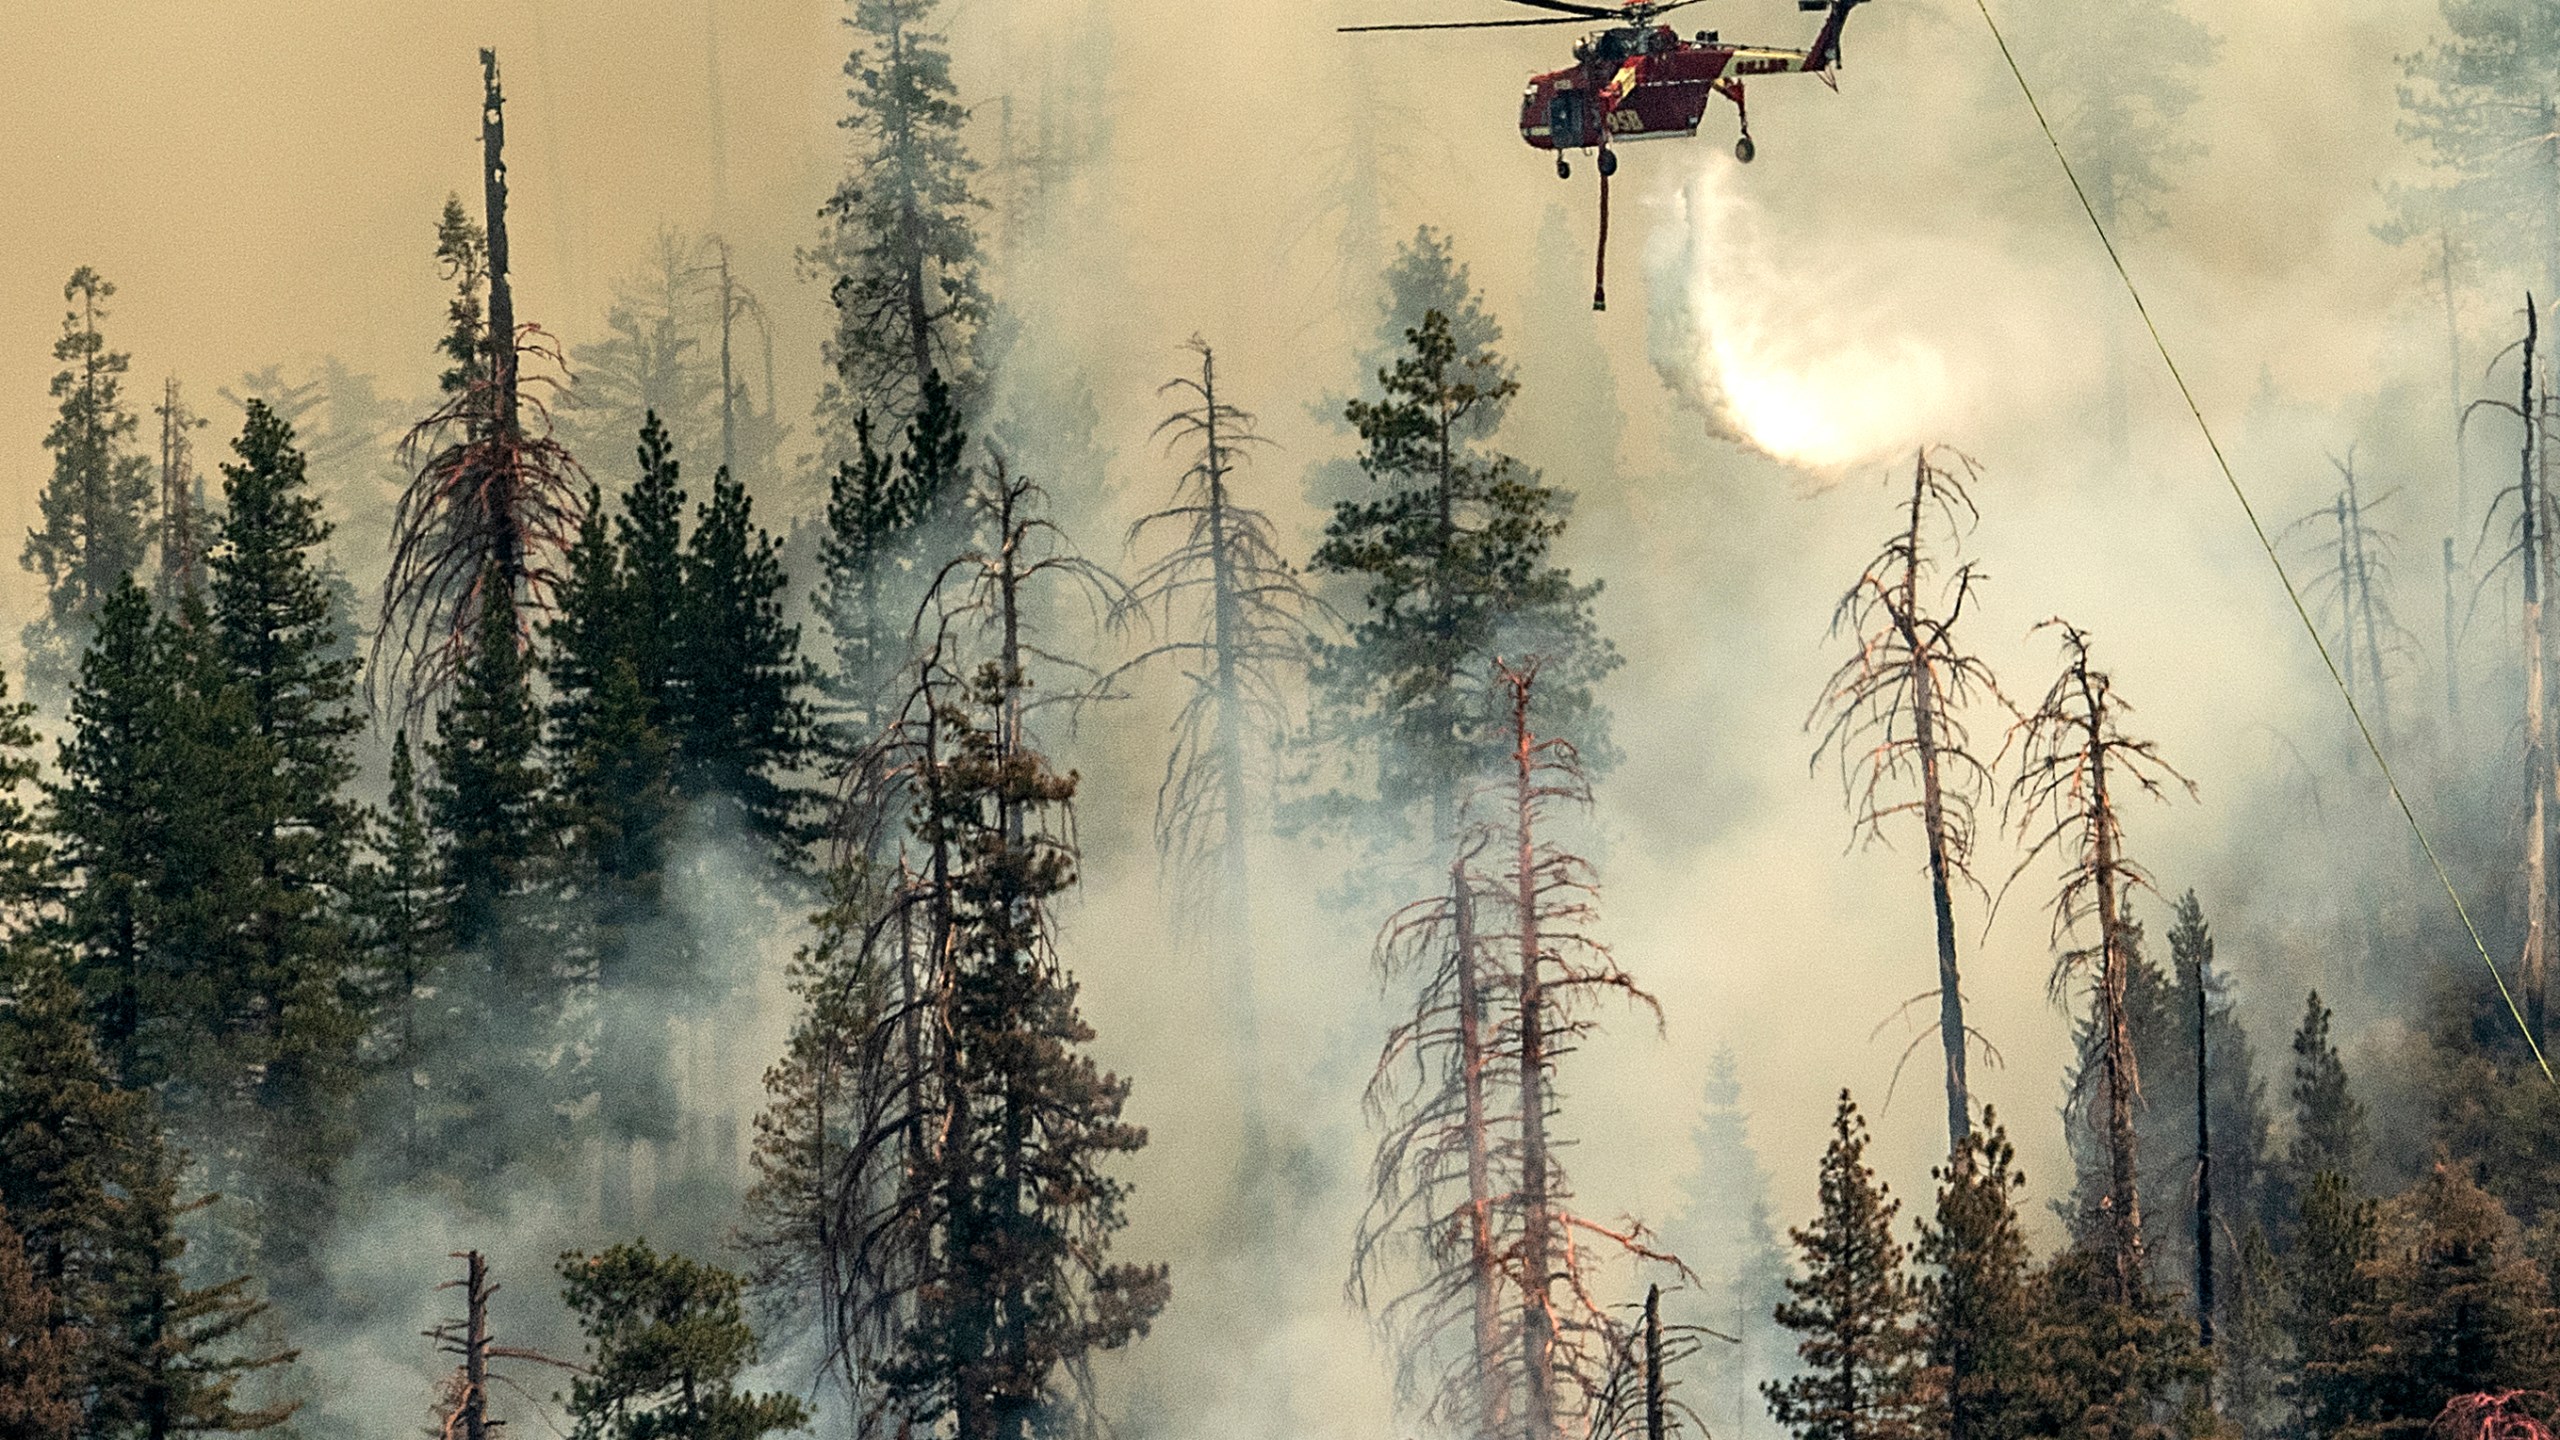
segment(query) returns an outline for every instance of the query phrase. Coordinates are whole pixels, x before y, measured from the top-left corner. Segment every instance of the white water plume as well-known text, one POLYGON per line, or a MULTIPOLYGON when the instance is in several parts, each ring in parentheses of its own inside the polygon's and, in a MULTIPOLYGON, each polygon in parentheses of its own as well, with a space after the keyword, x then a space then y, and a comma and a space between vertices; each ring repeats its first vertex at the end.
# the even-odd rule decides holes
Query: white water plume
POLYGON ((1864 231, 1782 238, 1759 204, 1741 165, 1710 154, 1672 198, 1648 248, 1649 343, 1655 368, 1675 394, 1704 413, 1717 434, 1788 463, 1828 473, 1924 442, 1943 424, 1954 387, 1947 357, 1938 344, 1893 312, 1894 274, 1878 253, 1882 239, 1864 231))

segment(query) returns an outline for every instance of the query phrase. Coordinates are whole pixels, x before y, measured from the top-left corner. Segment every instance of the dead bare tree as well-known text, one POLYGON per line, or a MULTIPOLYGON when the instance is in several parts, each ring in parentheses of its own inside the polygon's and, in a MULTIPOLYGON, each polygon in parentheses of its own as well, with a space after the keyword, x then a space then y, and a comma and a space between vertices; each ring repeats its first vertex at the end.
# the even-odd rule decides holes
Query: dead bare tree
POLYGON ((1858 649, 1833 673, 1806 724, 1820 729, 1814 764, 1831 754, 1838 765, 1858 837, 1869 842, 1885 840, 1886 821, 1908 815, 1920 821, 1931 887, 1939 984, 1914 1000, 1938 999, 1950 1152, 1961 1153, 1970 1128, 1966 1065, 1970 1033, 1965 1023, 1952 893, 1958 881, 1983 894, 1971 866, 1979 804, 1992 782, 1991 771, 1972 750, 1964 712, 2001 694, 1989 666, 1957 645, 1954 630, 1981 576, 1966 562, 1940 583, 1930 532, 1943 529, 1949 551, 1958 547, 1977 515, 1967 487, 1979 470, 1962 452, 1942 447, 1916 452, 1909 496, 1899 507, 1902 523, 1836 606, 1830 633, 1853 637, 1858 649))
POLYGON ((1449 894, 1406 908, 1381 933, 1380 959, 1391 980, 1412 967, 1426 971, 1415 1014, 1392 1031, 1368 1091, 1371 1110, 1385 1124, 1372 1172, 1372 1197, 1356 1234, 1350 1296, 1377 1316, 1395 1347, 1410 1394, 1427 1378, 1424 1408, 1445 1421, 1481 1424, 1483 1434, 1543 1440, 1586 1434, 1609 1410, 1630 1337, 1598 1293, 1598 1266, 1609 1254, 1687 1271, 1634 1221, 1605 1226, 1578 1212, 1550 1133, 1559 1108, 1555 1066, 1594 1030, 1593 1002, 1612 995, 1660 1014, 1657 1006, 1592 934, 1597 888, 1587 862, 1542 833, 1554 808, 1589 803, 1589 782, 1569 741, 1536 735, 1529 719, 1538 666, 1496 664, 1496 681, 1509 698, 1510 776, 1478 798, 1496 813, 1466 827, 1449 894), (1450 1343, 1463 1322, 1469 1344, 1450 1343))
POLYGON ((490 1419, 488 1403, 492 1382, 505 1378, 491 1373, 489 1362, 494 1359, 525 1360, 584 1374, 584 1367, 528 1348, 494 1344, 489 1325, 489 1301, 501 1287, 489 1280, 486 1255, 475 1250, 455 1253, 448 1257, 465 1261, 465 1278, 440 1284, 437 1290, 462 1290, 465 1303, 464 1316, 442 1322, 423 1334, 443 1352, 457 1358, 455 1370, 442 1386, 434 1415, 441 1440, 487 1440, 505 1421, 490 1419))
POLYGON ((448 374, 446 399, 403 437, 398 451, 412 478, 395 507, 390 556, 373 644, 373 672, 413 712, 449 683, 471 642, 481 605, 540 606, 556 581, 556 561, 578 534, 584 492, 584 471, 554 436, 548 396, 560 391, 565 368, 559 345, 539 327, 516 319, 508 266, 503 100, 495 51, 482 50, 484 222, 474 229, 450 205, 439 254, 457 291, 447 349, 460 363, 448 374), (486 286, 487 319, 480 319, 479 291, 486 286))
POLYGON ((1195 335, 1199 375, 1176 377, 1158 390, 1180 396, 1179 406, 1155 430, 1173 445, 1194 447, 1168 504, 1131 524, 1126 540, 1133 549, 1155 531, 1171 530, 1171 547, 1134 575, 1114 619, 1148 621, 1156 638, 1114 671, 1108 680, 1161 661, 1176 664, 1190 684, 1176 721, 1156 799, 1155 838, 1189 923, 1212 938, 1221 956, 1251 1130, 1260 1130, 1258 1032, 1249 879, 1257 778, 1267 775, 1271 742, 1291 728, 1290 682, 1311 660, 1311 623, 1322 608, 1283 555, 1266 514, 1236 502, 1232 477, 1254 447, 1264 444, 1252 413, 1220 399, 1213 349, 1195 335))
POLYGON ((2132 956, 2125 905, 2133 891, 2152 888, 2148 874, 2125 854, 2119 801, 2130 792, 2166 799, 2171 784, 2194 794, 2195 786, 2160 757, 2153 743, 2125 736, 2119 720, 2131 707, 2117 695, 2108 674, 2092 665, 2087 634, 2057 617, 2036 628, 2056 630, 2062 641, 2063 669, 2035 710, 2023 717, 2010 732, 2021 759, 2006 796, 2007 814, 2017 825, 2024 852, 2011 882, 2039 857, 2058 852, 2065 869, 2051 909, 2055 943, 2091 927, 2095 943, 2065 950, 2052 972, 2048 988, 2057 1002, 2065 1000, 2075 979, 2090 981, 2103 1077, 2104 1128, 2111 1172, 2104 1207, 2120 1301, 2132 1302, 2143 1281, 2141 1223, 2133 1110, 2140 1082, 2125 1000, 2132 956))

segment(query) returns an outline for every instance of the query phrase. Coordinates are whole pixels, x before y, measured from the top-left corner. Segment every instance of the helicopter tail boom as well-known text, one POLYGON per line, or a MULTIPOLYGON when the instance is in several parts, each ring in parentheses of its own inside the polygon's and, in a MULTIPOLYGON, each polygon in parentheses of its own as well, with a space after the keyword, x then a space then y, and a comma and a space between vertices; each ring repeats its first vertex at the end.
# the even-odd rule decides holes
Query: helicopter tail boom
POLYGON ((1798 0, 1799 10, 1808 12, 1826 11, 1822 27, 1806 56, 1803 67, 1808 72, 1826 72, 1836 67, 1840 60, 1840 40, 1849 11, 1864 0, 1798 0))

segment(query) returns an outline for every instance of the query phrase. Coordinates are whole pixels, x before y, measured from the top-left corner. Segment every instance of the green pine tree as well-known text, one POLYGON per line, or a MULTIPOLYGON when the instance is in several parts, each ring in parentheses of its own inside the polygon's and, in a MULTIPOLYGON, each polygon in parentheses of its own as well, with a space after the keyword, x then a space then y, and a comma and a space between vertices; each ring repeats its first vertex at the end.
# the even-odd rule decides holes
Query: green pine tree
POLYGON ((397 1175, 418 1175, 427 1162, 441 1096, 434 1089, 435 1072, 455 1034, 451 998, 439 982, 448 961, 442 886, 412 750, 405 727, 394 733, 387 804, 375 823, 371 863, 360 872, 356 910, 372 982, 366 1010, 374 1019, 371 1058, 377 1079, 374 1135, 383 1136, 397 1175))
MULTIPOLYGON (((446 932, 458 955, 447 971, 454 990, 453 1039, 446 1047, 444 1113, 450 1128, 439 1158, 467 1183, 485 1179, 511 1159, 547 1143, 516 1131, 547 1083, 543 1055, 565 1000, 567 960, 529 914, 535 886, 544 878, 555 838, 539 755, 540 718, 509 605, 482 605, 471 648, 427 753, 435 774, 426 796, 446 911, 446 932)), ((492 571, 483 586, 499 584, 492 571)))
POLYGON ((2295 1058, 2290 1094, 2294 1115, 2294 1135, 2283 1170, 2297 1188, 2324 1171, 2338 1174, 2354 1187, 2362 1182, 2372 1157, 2364 1107, 2351 1093, 2347 1073, 2331 1036, 2332 1014, 2314 990, 2307 997, 2304 1018, 2291 1044, 2295 1058))
POLYGON ((249 970, 238 1014, 226 1016, 253 1084, 262 1137, 250 1194, 268 1231, 271 1285, 292 1294, 317 1281, 314 1245, 332 1199, 328 1176, 355 1139, 348 1103, 360 1083, 359 1049, 368 1023, 353 916, 356 852, 364 831, 362 811, 345 791, 356 770, 350 747, 363 722, 352 706, 357 662, 344 652, 321 550, 330 536, 288 424, 254 399, 224 480, 225 514, 211 558, 211 647, 249 722, 237 738, 259 771, 255 788, 231 792, 226 809, 246 881, 236 915, 249 970))
POLYGON ((1451 318, 1434 310, 1407 335, 1407 349, 1382 376, 1383 400, 1350 402, 1345 411, 1363 441, 1373 498, 1338 504, 1313 567, 1358 588, 1362 612, 1343 643, 1320 645, 1315 668, 1318 734, 1369 765, 1369 803, 1395 824, 1422 810, 1436 839, 1448 835, 1467 783, 1485 771, 1500 743, 1495 703, 1485 680, 1498 653, 1544 657, 1537 730, 1573 742, 1592 764, 1607 757, 1606 720, 1592 700, 1592 685, 1620 662, 1614 648, 1598 636, 1591 613, 1599 585, 1578 585, 1548 558, 1569 512, 1570 498, 1477 441, 1482 416, 1508 402, 1516 388, 1503 361, 1489 349, 1463 349, 1451 318))
POLYGON ((891 426, 902 426, 921 408, 926 377, 938 373, 953 386, 964 411, 974 411, 981 388, 978 335, 991 310, 980 283, 976 214, 984 205, 971 188, 977 167, 962 138, 969 111, 958 102, 944 39, 929 28, 939 0, 856 0, 850 23, 862 39, 844 66, 854 110, 840 124, 855 137, 855 165, 821 212, 826 226, 820 242, 802 255, 805 268, 828 279, 838 321, 823 354, 831 375, 819 400, 820 435, 829 463, 851 458, 855 417, 868 414, 891 426))
POLYGON ((1946 1440, 2018 1440, 2031 1433, 2034 1374, 2027 1247, 2012 1197, 2025 1183, 2014 1167, 2014 1150, 1988 1107, 1979 1126, 1967 1135, 1963 1151, 1935 1173, 1940 1182, 1934 1222, 1923 1222, 1914 1259, 1930 1273, 1919 1284, 1920 1327, 1925 1336, 1930 1374, 1926 1389, 1946 1440))
POLYGON ((243 1383, 294 1361, 297 1352, 259 1346, 257 1329, 268 1308, 245 1275, 198 1286, 187 1275, 185 1217, 214 1203, 210 1195, 182 1201, 179 1179, 187 1160, 148 1125, 130 1141, 113 1210, 112 1246, 105 1281, 107 1299, 86 1342, 91 1355, 90 1431, 98 1436, 161 1440, 180 1435, 242 1433, 274 1429, 290 1420, 298 1406, 289 1400, 263 1405, 240 1398, 243 1383))
POLYGON ((751 831, 788 851, 798 835, 800 798, 789 780, 808 752, 810 722, 800 690, 807 671, 799 655, 799 627, 783 619, 786 582, 776 541, 752 521, 751 503, 740 483, 724 472, 717 475, 686 545, 672 665, 676 706, 676 789, 691 800, 719 799, 735 805, 751 831))
POLYGON ((829 741, 838 751, 850 753, 878 735, 900 690, 918 600, 963 538, 969 477, 964 458, 969 436, 949 386, 936 374, 928 375, 922 403, 904 431, 903 447, 894 458, 875 448, 870 417, 857 416, 854 456, 838 466, 831 483, 826 532, 820 544, 824 581, 820 612, 834 643, 837 665, 822 680, 825 695, 839 710, 829 741))
POLYGON ((120 578, 146 565, 157 481, 149 458, 136 449, 140 418, 126 406, 121 387, 130 362, 126 354, 109 349, 100 328, 117 287, 86 265, 74 271, 62 291, 71 308, 52 355, 66 367, 53 377, 50 392, 60 407, 44 443, 54 456, 53 474, 38 500, 42 526, 29 534, 21 566, 44 577, 47 593, 47 612, 25 632, 31 682, 46 690, 68 681, 72 658, 120 578))
POLYGON ((595 1255, 571 1251, 559 1259, 564 1298, 588 1340, 588 1372, 575 1382, 568 1399, 576 1440, 755 1440, 771 1432, 800 1429, 811 1418, 803 1403, 783 1392, 751 1393, 738 1389, 739 1376, 757 1359, 757 1340, 744 1315, 741 1280, 726 1271, 674 1254, 660 1255, 644 1240, 622 1243, 595 1255))
POLYGON ((2284 1305, 2277 1315, 2292 1344, 2295 1376, 2284 1389, 2303 1430, 2327 1437, 2368 1416, 2371 1406, 2352 1365, 2365 1346, 2376 1293, 2372 1266, 2379 1256, 2379 1213, 2375 1203, 2357 1196, 2343 1174, 2324 1168, 2300 1191, 2299 1208, 2287 1227, 2289 1243, 2281 1258, 2284 1305))
POLYGON ((118 1077, 140 1086, 160 1083, 174 1070, 167 1017, 202 1008, 206 977, 174 973, 156 943, 164 861, 172 841, 163 798, 167 783, 164 747, 173 687, 147 593, 129 576, 107 597, 72 691, 69 735, 61 741, 46 817, 69 888, 57 932, 67 949, 71 974, 92 1007, 99 1039, 118 1077))
POLYGON ((1926 1338, 1917 1324, 1918 1295, 1904 1267, 1906 1251, 1891 1233, 1899 1205, 1866 1162, 1867 1128, 1848 1092, 1842 1091, 1821 1169, 1819 1214, 1810 1226, 1789 1231, 1802 1259, 1803 1273, 1787 1281, 1790 1300, 1775 1309, 1777 1323, 1804 1336, 1798 1346, 1803 1373, 1762 1385, 1773 1419, 1802 1440, 1915 1440, 1924 1430, 1922 1371, 1926 1338))

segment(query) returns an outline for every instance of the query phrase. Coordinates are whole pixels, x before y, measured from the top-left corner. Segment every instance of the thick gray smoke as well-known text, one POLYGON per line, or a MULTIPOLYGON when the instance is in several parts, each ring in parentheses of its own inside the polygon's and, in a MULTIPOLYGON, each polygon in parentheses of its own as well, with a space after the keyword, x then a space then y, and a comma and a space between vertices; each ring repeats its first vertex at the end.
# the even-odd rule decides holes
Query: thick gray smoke
MULTIPOLYGON (((1564 560, 1606 586, 1599 617, 1629 661, 1604 691, 1624 754, 1594 817, 1607 938, 1665 1003, 1667 1032, 1618 1016, 1564 1076, 1585 1209, 1671 1219, 1692 1191, 1692 1132, 1717 1047, 1727 1045, 1781 1222, 1805 1215, 1832 1095, 1847 1085, 1868 1105, 1896 1192, 1920 1197, 1938 1142, 1924 1059, 1893 1083, 1912 1030, 1902 1002, 1934 981, 1917 852, 1852 849, 1835 785, 1807 772, 1803 718, 1837 656, 1824 624, 1888 522, 1888 494, 1913 445, 1947 442, 1982 460, 1984 606, 1967 623, 2015 695, 2040 693, 2054 654, 2028 627, 2058 612, 2091 629, 2146 735, 2202 787, 2202 803, 2135 809, 2132 841, 2167 891, 2197 887, 2264 1057, 2316 982, 2368 1040, 2408 988, 2392 961, 2335 943, 2363 888, 2417 886, 2319 668, 1968 4, 1878 0, 1855 16, 1841 85, 1754 83, 1755 164, 1726 159, 1723 109, 1697 143, 1630 147, 1620 176, 1616 307, 1588 314, 1589 166, 1566 188, 1511 130, 1520 77, 1560 62, 1559 31, 1344 38, 1333 24, 1471 14, 1418 0, 1220 7, 1186 0, 951 0, 945 11, 991 197, 992 284, 1028 334, 998 407, 1098 559, 1174 477, 1150 436, 1195 331, 1277 447, 1243 483, 1309 549, 1321 527, 1295 477, 1351 447, 1317 397, 1356 390, 1374 269, 1421 223, 1448 231, 1508 333, 1525 385, 1500 444, 1580 495, 1564 560), (1064 158, 1037 186, 1009 162, 1045 147, 1064 158)), ((123 286, 108 330, 148 394, 174 372, 202 399, 243 371, 337 355, 392 396, 429 393, 444 293, 429 257, 436 206, 475 183, 476 46, 499 45, 510 76, 519 308, 577 346, 601 338, 615 279, 643 273, 661 224, 724 232, 773 321, 784 420, 806 416, 829 306, 793 263, 842 167, 839 7, 707 0, 339 8, 251 0, 216 11, 17 5, 0 22, 0 48, 22 60, 0 121, 39 138, 0 161, 20 221, 1 234, 0 429, 12 476, 0 521, 32 520, 62 275, 93 262, 123 286)), ((1364 849, 1268 843, 1256 866, 1267 1154, 1247 1156, 1213 968, 1176 939, 1147 828, 1175 693, 1167 682, 1053 737, 1080 774, 1085 883, 1063 932, 1104 1064, 1136 1079, 1131 1118, 1150 1127, 1121 1252, 1173 1264, 1176 1299, 1149 1339, 1099 1367, 1106 1402, 1133 1434, 1374 1437, 1395 1428, 1386 1363, 1340 1292, 1370 1139, 1357 1099, 1390 1008, 1366 968, 1377 914, 1338 903, 1420 883, 1364 849)), ((2444 321, 2421 255, 2375 239, 2383 185, 2413 165, 2393 133, 2395 57, 2426 42, 2429 6, 2286 1, 2198 15, 2218 31, 2157 226, 2127 226, 2125 256, 2262 511, 2279 524, 2326 502, 2351 444, 2401 538, 2401 623, 2433 637, 2438 537, 2469 547, 2503 439, 2477 447, 2468 510, 2454 515, 2444 321)), ((304 1342, 319 1415, 362 1435, 410 1434, 441 1364, 416 1333, 450 1310, 451 1249, 493 1251, 510 1339, 570 1351, 549 1268, 559 1249, 605 1244, 606 1156, 574 1155, 477 1205, 412 1198, 351 1210, 334 1270, 361 1321, 304 1342)), ((639 1154, 626 1186, 642 1227, 714 1248, 731 1221, 712 1190, 669 1210, 660 1175, 736 1166, 791 1011, 780 980, 802 919, 727 847, 706 842, 684 867, 678 909, 733 981, 719 1005, 667 1017, 685 1154, 639 1154)), ((2069 1189, 2055 1112, 2069 1024, 2046 1000, 2048 875, 2031 870, 1992 921, 1976 903, 1962 917, 1974 1018, 2005 1059, 1977 1079, 2015 1131, 2037 1203, 2069 1189)), ((2490 800, 2434 785, 2441 677, 2411 657, 2394 692, 2422 816, 2449 821, 2490 800)), ((2507 342, 2512 301, 2482 275, 2459 298, 2464 373, 2507 342)), ((1748 0, 1715 17, 1728 36, 1799 45, 1806 21, 1780 0, 1748 0)), ((759 519, 780 531, 819 498, 810 476, 758 492, 759 519)), ((2465 653, 2484 670, 2502 640, 2494 586, 2465 653)), ((2505 726, 2484 686, 2468 721, 2479 754, 2505 726)), ((379 513, 344 514, 346 544, 379 543, 379 513)))

